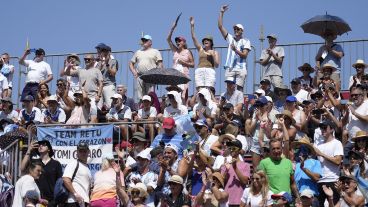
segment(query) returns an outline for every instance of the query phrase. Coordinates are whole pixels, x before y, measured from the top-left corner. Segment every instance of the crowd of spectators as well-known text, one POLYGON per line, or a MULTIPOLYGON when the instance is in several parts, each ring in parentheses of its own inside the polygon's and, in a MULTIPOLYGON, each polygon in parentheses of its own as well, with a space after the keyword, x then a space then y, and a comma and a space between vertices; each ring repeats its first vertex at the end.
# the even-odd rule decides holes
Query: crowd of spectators
POLYGON ((5 53, 1 56, 0 90, 2 99, 0 117, 4 134, 7 126, 15 123, 25 129, 35 124, 80 124, 109 122, 114 123, 114 150, 118 157, 118 163, 113 154, 104 153, 100 170, 93 177, 87 165, 90 148, 85 142, 77 145, 77 159, 69 163, 63 171, 58 161, 53 158, 53 148, 47 140, 29 143, 21 164, 23 175, 15 185, 13 206, 34 206, 37 202, 47 206, 89 206, 93 207, 128 206, 195 206, 240 206, 244 207, 269 206, 364 206, 367 202, 368 170, 368 93, 368 76, 365 72, 366 64, 360 58, 352 66, 357 73, 348 79, 340 76, 340 71, 348 69, 341 66, 341 60, 345 55, 341 45, 334 43, 337 35, 327 29, 323 36, 326 43, 320 47, 313 62, 303 64, 297 68, 302 75, 287 83, 283 79, 282 68, 285 55, 283 47, 277 46, 278 37, 274 34, 268 35, 269 47, 263 50, 258 61, 265 69, 258 89, 244 97, 243 89, 247 74, 246 59, 251 50, 251 43, 245 36, 244 25, 238 24, 233 25, 233 34, 229 33, 223 25, 224 15, 229 6, 221 6, 217 27, 228 44, 228 53, 224 66, 226 87, 218 97, 215 92, 216 70, 219 66, 219 53, 215 50, 212 36, 207 35, 199 43, 194 32, 194 17, 189 20, 192 39, 199 56, 197 67, 191 51, 187 49, 186 37, 178 36, 171 40, 177 23, 173 24, 166 41, 173 52, 173 67, 186 75, 194 66, 196 92, 188 95, 188 85, 168 86, 166 95, 158 99, 153 84, 146 83, 139 77, 147 70, 163 67, 161 53, 152 47, 153 39, 149 34, 141 38, 142 48, 136 51, 128 65, 137 82, 138 102, 126 95, 127 86, 116 84, 118 63, 111 53, 111 47, 102 43, 96 46, 97 55, 89 54, 84 55, 85 68, 80 67, 80 56, 71 53, 66 59, 64 67, 59 71, 62 78, 57 80, 55 92, 50 91, 48 83, 54 78, 49 64, 44 61, 45 53, 44 49, 37 49, 33 60, 26 60, 31 50, 27 50, 18 62, 27 68, 26 82, 21 96, 22 108, 17 113, 10 98, 14 67, 8 64, 9 55, 5 53), (199 141, 190 142, 192 135, 178 133, 176 120, 184 115, 190 118, 199 141), (64 203, 57 202, 53 196, 55 183, 60 177, 64 184, 70 195, 64 203), (341 92, 341 83, 349 81, 349 97, 341 92))

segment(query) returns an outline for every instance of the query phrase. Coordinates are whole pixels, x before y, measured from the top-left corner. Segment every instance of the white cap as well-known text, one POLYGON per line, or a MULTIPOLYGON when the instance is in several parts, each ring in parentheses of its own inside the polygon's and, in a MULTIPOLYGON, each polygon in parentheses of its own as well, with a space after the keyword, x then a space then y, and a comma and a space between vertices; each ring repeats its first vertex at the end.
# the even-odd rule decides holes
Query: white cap
POLYGON ((150 150, 151 152, 152 148, 151 148, 147 148, 145 149, 139 153, 138 152, 137 157, 140 157, 144 159, 151 160, 150 150))
POLYGON ((151 102, 152 101, 150 96, 149 95, 145 95, 142 97, 142 101, 145 100, 147 100, 151 102))
POLYGON ((261 96, 265 96, 265 91, 264 90, 259 88, 260 89, 258 89, 253 93, 261 94, 261 96))
POLYGON ((54 101, 58 102, 56 95, 52 95, 48 97, 50 98, 47 99, 47 103, 49 101, 54 101))
POLYGON ((244 32, 244 28, 242 24, 236 24, 232 27, 236 27, 242 29, 244 32))
POLYGON ((264 97, 268 100, 266 101, 273 103, 273 101, 271 97, 270 96, 266 96, 264 97))
POLYGON ((172 144, 171 145, 170 143, 166 145, 165 148, 169 148, 173 149, 176 153, 177 155, 179 150, 178 147, 176 145, 172 144))
POLYGON ((301 190, 300 197, 304 196, 309 198, 313 198, 314 194, 315 193, 311 190, 307 188, 308 189, 304 189, 302 192, 301 190))
POLYGON ((113 99, 118 99, 118 98, 122 99, 122 96, 121 95, 116 93, 117 94, 115 94, 110 98, 113 99))

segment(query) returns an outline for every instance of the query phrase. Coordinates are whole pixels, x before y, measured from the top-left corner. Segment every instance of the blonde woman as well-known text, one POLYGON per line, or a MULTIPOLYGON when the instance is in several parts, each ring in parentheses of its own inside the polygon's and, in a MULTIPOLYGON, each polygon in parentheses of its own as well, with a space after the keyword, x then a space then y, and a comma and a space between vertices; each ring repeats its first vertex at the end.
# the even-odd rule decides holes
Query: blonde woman
POLYGON ((241 200, 240 207, 265 207, 265 206, 269 207, 272 205, 272 201, 271 196, 273 194, 271 190, 270 192, 268 180, 266 174, 262 171, 258 171, 253 174, 251 181, 250 187, 245 189, 242 196, 241 200))
POLYGON ((103 156, 102 161, 101 168, 95 175, 94 181, 94 185, 91 198, 91 207, 116 207, 117 197, 118 197, 117 190, 117 185, 124 186, 124 177, 123 173, 116 173, 113 167, 114 158, 111 153, 107 153, 107 154, 103 156), (116 180, 118 176, 121 180, 116 180))

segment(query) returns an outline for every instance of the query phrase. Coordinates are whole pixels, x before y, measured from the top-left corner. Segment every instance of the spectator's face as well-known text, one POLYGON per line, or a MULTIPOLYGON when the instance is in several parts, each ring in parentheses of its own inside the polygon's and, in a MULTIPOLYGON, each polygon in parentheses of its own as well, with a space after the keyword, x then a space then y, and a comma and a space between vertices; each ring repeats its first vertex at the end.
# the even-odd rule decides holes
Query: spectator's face
POLYGON ((57 90, 61 91, 65 91, 66 87, 67 86, 63 83, 65 82, 60 81, 58 82, 57 83, 57 90))
POLYGON ((29 109, 31 109, 33 106, 33 101, 24 101, 23 100, 24 108, 29 109))
POLYGON ((228 82, 227 83, 227 89, 230 91, 234 91, 236 87, 236 84, 228 82))
POLYGON ((325 68, 323 71, 323 76, 326 77, 330 77, 332 73, 332 69, 330 68, 325 68))
POLYGON ((59 102, 53 101, 48 101, 47 104, 48 102, 48 107, 50 111, 55 111, 57 109, 58 103, 59 102))
POLYGON ((269 89, 270 87, 271 86, 265 83, 261 83, 260 88, 265 91, 269 89))
POLYGON ((291 102, 287 101, 286 100, 284 108, 287 110, 292 111, 295 109, 295 104, 296 106, 295 102, 291 102))
POLYGON ((147 100, 143 100, 142 103, 144 108, 149 108, 151 104, 151 102, 147 100))
POLYGON ((94 64, 94 58, 91 56, 86 56, 84 59, 86 67, 88 67, 88 68, 93 66, 94 64))
POLYGON ((39 179, 39 178, 42 173, 42 167, 40 165, 36 165, 34 169, 30 169, 29 175, 30 174, 35 180, 39 179))
POLYGON ((284 198, 280 198, 276 200, 275 204, 271 205, 277 207, 282 207, 286 205, 287 203, 287 202, 284 198))
POLYGON ((108 50, 101 50, 100 57, 103 58, 109 58, 107 57, 111 54, 110 53, 108 50))
POLYGON ((342 186, 342 190, 346 193, 352 193, 356 191, 357 185, 356 181, 355 181, 352 179, 343 179, 342 181, 341 179, 342 186))
POLYGON ((301 89, 301 84, 295 83, 291 83, 291 88, 293 92, 294 93, 298 93, 301 89))
POLYGON ((252 184, 254 187, 262 187, 262 177, 259 175, 255 173, 254 172, 252 179, 251 178, 252 184))
POLYGON ((234 108, 232 107, 230 108, 224 108, 223 110, 226 115, 230 115, 233 114, 234 108))
POLYGON ((82 105, 83 103, 83 95, 81 94, 74 94, 75 99, 74 99, 77 105, 82 105))
POLYGON ((122 99, 118 98, 112 98, 112 106, 114 106, 116 108, 121 106, 122 104, 122 99))
POLYGON ((126 91, 127 90, 123 87, 118 87, 117 89, 117 93, 123 96, 125 95, 126 91))
POLYGON ((142 157, 137 157, 138 165, 142 167, 143 169, 144 167, 145 169, 146 165, 147 167, 150 161, 148 159, 140 158, 142 157))
POLYGON ((233 158, 237 158, 240 153, 240 151, 241 149, 237 147, 233 146, 229 147, 229 149, 231 153, 231 155, 233 158))
POLYGON ((278 94, 279 97, 283 97, 285 99, 286 98, 288 94, 286 90, 280 90, 278 94))
POLYGON ((166 135, 172 135, 176 132, 175 127, 174 127, 170 129, 164 128, 164 131, 166 135))
POLYGON ((44 84, 40 86, 40 93, 43 94, 47 94, 48 90, 46 84, 45 86, 44 84))
POLYGON ((357 106, 359 106, 363 103, 364 99, 363 91, 360 89, 354 89, 350 95, 353 103, 357 106))
POLYGON ((206 126, 196 125, 194 125, 194 127, 198 135, 202 137, 202 136, 207 134, 208 130, 206 126))
POLYGON ((136 202, 141 200, 140 195, 140 190, 138 189, 132 189, 131 193, 132 201, 135 201, 136 202))
POLYGON ((303 207, 308 207, 312 206, 313 198, 310 198, 306 196, 302 196, 301 198, 301 202, 303 207))
POLYGON ((141 141, 137 139, 132 139, 133 148, 136 152, 140 152, 145 149, 146 143, 146 142, 141 141))
POLYGON ((277 142, 272 142, 270 145, 270 157, 274 160, 280 160, 281 158, 282 151, 281 142, 279 141, 275 141, 277 142))
POLYGON ((203 106, 204 105, 205 105, 207 101, 205 100, 207 99, 205 99, 203 94, 199 93, 198 96, 199 99, 203 106))
POLYGON ((9 63, 9 56, 5 54, 0 57, 4 60, 4 63, 9 63))
POLYGON ((357 147, 360 149, 365 149, 367 145, 368 140, 366 139, 357 139, 355 142, 357 147))
POLYGON ((357 157, 357 156, 353 154, 354 155, 350 155, 349 158, 350 164, 349 162, 350 166, 354 167, 355 165, 359 165, 362 161, 362 159, 357 157))
POLYGON ((77 158, 84 162, 88 162, 87 161, 89 154, 90 151, 87 149, 78 149, 77 152, 77 158))
POLYGON ((176 160, 177 156, 176 152, 173 149, 169 148, 165 148, 164 153, 164 159, 169 160, 170 163, 172 163, 176 160))
POLYGON ((181 186, 183 185, 173 182, 169 182, 169 187, 172 193, 173 194, 177 195, 181 193, 179 192, 181 192, 183 187, 181 186))
POLYGON ((324 126, 320 126, 321 132, 322 132, 322 136, 327 139, 328 138, 332 135, 333 131, 333 129, 331 129, 331 127, 327 125, 322 125, 324 126))
POLYGON ((48 147, 45 143, 41 143, 40 145, 39 143, 38 151, 40 154, 47 153, 48 153, 49 149, 48 147))
POLYGON ((268 38, 268 40, 270 47, 272 47, 276 45, 277 40, 273 38, 268 38))
POLYGON ((142 40, 142 46, 145 48, 150 48, 152 45, 152 41, 151 40, 143 39, 142 40))
POLYGON ((241 36, 243 34, 243 30, 242 29, 237 27, 233 27, 234 31, 234 36, 241 36))

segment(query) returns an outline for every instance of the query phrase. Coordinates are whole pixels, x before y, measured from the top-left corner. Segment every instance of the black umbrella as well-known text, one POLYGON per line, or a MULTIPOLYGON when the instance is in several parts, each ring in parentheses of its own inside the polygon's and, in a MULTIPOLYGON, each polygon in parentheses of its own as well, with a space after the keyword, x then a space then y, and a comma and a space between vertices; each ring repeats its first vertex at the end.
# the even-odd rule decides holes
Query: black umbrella
POLYGON ((329 15, 326 12, 326 15, 318 15, 308 20, 304 23, 301 26, 301 27, 305 33, 309 33, 317 35, 322 36, 325 34, 326 30, 332 31, 333 33, 337 35, 341 35, 347 32, 351 31, 351 29, 347 22, 346 22, 342 19, 340 17, 329 15))
POLYGON ((155 68, 155 69, 148 70, 148 71, 144 73, 139 77, 146 83, 156 84, 159 85, 174 85, 185 84, 189 82, 190 80, 186 75, 175 69, 171 68, 163 69, 159 68, 155 68))

